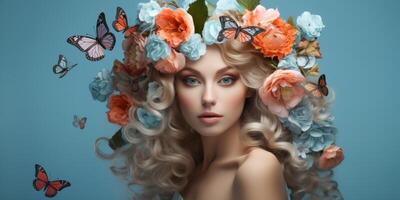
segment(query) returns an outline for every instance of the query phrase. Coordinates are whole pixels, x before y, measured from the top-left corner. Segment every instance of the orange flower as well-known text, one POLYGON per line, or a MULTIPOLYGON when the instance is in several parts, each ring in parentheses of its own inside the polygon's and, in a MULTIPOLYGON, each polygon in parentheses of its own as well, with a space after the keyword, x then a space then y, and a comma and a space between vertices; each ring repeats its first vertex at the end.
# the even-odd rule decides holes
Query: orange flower
POLYGON ((160 60, 156 63, 155 68, 159 71, 163 73, 167 73, 172 74, 177 72, 181 70, 185 65, 185 57, 182 53, 176 52, 173 48, 170 55, 167 59, 160 60))
POLYGON ((122 95, 114 95, 109 98, 108 106, 110 110, 107 112, 108 120, 112 123, 118 124, 122 126, 126 125, 128 123, 129 115, 129 109, 133 106, 133 102, 130 98, 130 97, 124 94, 120 94, 122 95))
POLYGON ((339 147, 334 145, 329 145, 331 146, 326 147, 323 152, 319 159, 319 168, 322 169, 328 170, 333 168, 340 164, 344 159, 344 154, 342 148, 339 147))
POLYGON ((180 8, 173 10, 169 8, 164 8, 156 17, 155 21, 156 27, 156 34, 163 38, 170 46, 175 48, 179 46, 183 42, 188 40, 190 36, 194 33, 194 26, 192 16, 187 13, 184 9, 180 8))
POLYGON ((279 69, 267 77, 262 87, 259 88, 258 92, 261 100, 268 108, 271 112, 281 117, 288 117, 289 112, 288 110, 296 106, 302 99, 305 94, 304 89, 300 84, 305 81, 305 77, 299 72, 294 70, 281 70, 279 69))
POLYGON ((295 40, 295 36, 297 29, 280 18, 274 20, 267 30, 257 35, 254 39, 252 43, 255 48, 260 50, 266 57, 278 57, 278 59, 281 59, 290 53, 294 44, 295 40))

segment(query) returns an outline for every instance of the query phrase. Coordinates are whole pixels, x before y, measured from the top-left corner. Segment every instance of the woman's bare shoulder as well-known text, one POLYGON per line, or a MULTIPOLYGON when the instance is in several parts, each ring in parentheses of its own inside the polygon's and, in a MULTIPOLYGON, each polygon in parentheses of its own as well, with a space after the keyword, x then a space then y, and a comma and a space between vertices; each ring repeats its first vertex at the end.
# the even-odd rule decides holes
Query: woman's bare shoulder
POLYGON ((279 161, 277 157, 272 153, 263 149, 259 148, 252 148, 250 152, 247 154, 246 158, 242 161, 238 170, 238 175, 244 175, 248 174, 251 175, 252 173, 263 174, 270 173, 283 172, 283 166, 279 161))
POLYGON ((260 148, 253 148, 248 154, 245 159, 241 164, 237 172, 236 176, 236 180, 238 184, 242 199, 255 199, 253 200, 262 199, 286 199, 286 185, 283 174, 283 165, 279 161, 277 157, 272 153, 260 148))

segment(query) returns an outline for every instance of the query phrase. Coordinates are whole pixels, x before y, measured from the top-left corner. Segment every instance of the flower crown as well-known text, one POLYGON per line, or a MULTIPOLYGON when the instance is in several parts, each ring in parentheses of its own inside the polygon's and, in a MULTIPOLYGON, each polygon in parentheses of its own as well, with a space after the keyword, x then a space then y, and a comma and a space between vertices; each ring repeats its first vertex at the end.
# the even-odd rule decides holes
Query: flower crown
MULTIPOLYGON (((325 75, 320 75, 317 61, 321 56, 318 40, 321 30, 325 27, 319 15, 314 15, 307 11, 298 16, 295 23, 292 17, 287 20, 282 19, 277 9, 267 9, 260 4, 259 0, 219 0, 215 5, 205 0, 189 0, 151 1, 138 4, 138 23, 130 28, 127 24, 126 15, 122 8, 117 8, 117 15, 113 25, 116 30, 125 32, 125 38, 123 42, 124 56, 123 62, 115 60, 112 73, 106 70, 101 71, 90 85, 90 90, 94 99, 104 102, 108 100, 109 110, 107 115, 110 122, 124 127, 128 122, 128 112, 131 107, 137 107, 135 111, 137 120, 146 128, 150 129, 159 127, 161 118, 148 110, 135 104, 129 95, 120 92, 117 88, 124 86, 113 80, 114 76, 127 80, 137 98, 156 100, 162 93, 162 86, 156 82, 147 80, 148 67, 153 67, 162 73, 172 74, 180 71, 185 65, 185 59, 196 60, 206 53, 206 45, 219 44, 229 39, 237 39, 243 42, 248 42, 266 58, 277 69, 268 76, 258 91, 259 97, 272 113, 278 116, 282 123, 293 135, 293 144, 297 147, 300 157, 311 161, 310 154, 323 152, 319 162, 319 167, 325 169, 333 168, 340 163, 343 158, 343 153, 342 149, 334 145, 337 131, 332 122, 333 118, 326 107, 316 112, 325 117, 318 120, 312 108, 312 100, 325 98, 329 93, 325 75), (239 22, 225 14, 229 11, 236 13, 239 22), (142 89, 146 91, 141 93, 142 89)), ((110 147, 116 149, 127 143, 119 130, 110 141, 110 147)))

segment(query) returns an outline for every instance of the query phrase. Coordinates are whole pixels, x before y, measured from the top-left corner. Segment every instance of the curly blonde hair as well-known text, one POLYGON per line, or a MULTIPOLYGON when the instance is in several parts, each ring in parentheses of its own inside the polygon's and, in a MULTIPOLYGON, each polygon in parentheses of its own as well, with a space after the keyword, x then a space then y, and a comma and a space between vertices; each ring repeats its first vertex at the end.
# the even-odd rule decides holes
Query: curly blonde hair
MULTIPOLYGON (((196 166, 202 162, 202 149, 200 136, 194 132, 184 120, 175 99, 174 75, 160 73, 150 66, 148 73, 148 80, 156 81, 163 89, 162 94, 157 94, 158 98, 146 98, 135 96, 137 94, 129 89, 129 81, 120 76, 116 76, 118 90, 132 96, 138 106, 131 108, 129 124, 122 128, 123 137, 131 144, 126 147, 118 150, 111 156, 107 156, 97 149, 97 154, 104 159, 112 159, 122 156, 126 160, 122 166, 111 166, 113 173, 126 179, 129 185, 138 185, 142 187, 141 193, 135 196, 139 199, 152 199, 157 196, 162 199, 169 199, 174 191, 181 191, 188 183, 191 174, 196 166), (148 129, 138 122, 135 111, 139 106, 144 107, 156 116, 162 117, 161 125, 156 129, 148 129)), ((241 117, 241 136, 249 147, 258 147, 273 153, 284 166, 284 176, 290 191, 291 199, 342 199, 336 182, 332 180, 333 170, 320 171, 316 165, 321 153, 312 153, 311 158, 316 162, 310 167, 306 161, 299 158, 298 150, 293 144, 293 137, 289 130, 284 127, 278 117, 270 112, 257 95, 253 95, 246 99, 244 110, 241 117)), ((218 44, 225 62, 239 71, 242 82, 254 93, 261 87, 265 78, 275 70, 274 60, 268 60, 247 44, 232 39, 222 44, 218 44)), ((322 111, 330 103, 320 98, 310 97, 315 120, 323 120, 330 116, 324 115, 322 111)))

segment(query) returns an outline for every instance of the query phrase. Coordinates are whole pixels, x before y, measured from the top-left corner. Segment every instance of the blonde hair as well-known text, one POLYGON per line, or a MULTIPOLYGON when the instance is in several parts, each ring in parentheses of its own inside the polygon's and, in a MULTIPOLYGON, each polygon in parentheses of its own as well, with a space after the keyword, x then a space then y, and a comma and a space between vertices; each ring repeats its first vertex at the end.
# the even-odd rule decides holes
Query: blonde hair
MULTIPOLYGON (((152 199, 158 196, 162 199, 168 199, 174 191, 180 191, 185 187, 196 165, 200 163, 202 158, 201 140, 198 134, 194 133, 182 116, 175 100, 174 75, 163 74, 150 67, 148 72, 149 80, 158 82, 163 88, 162 94, 155 102, 154 98, 138 99, 120 79, 119 90, 132 96, 138 106, 144 107, 154 114, 162 117, 161 126, 157 129, 148 129, 138 122, 134 107, 130 111, 130 123, 122 129, 124 138, 131 144, 127 147, 119 150, 111 156, 107 156, 97 151, 99 156, 106 159, 113 159, 121 155, 125 160, 124 165, 111 167, 114 174, 121 176, 131 185, 141 185, 142 193, 137 195, 137 199, 152 199)), ((290 195, 292 199, 301 199, 306 197, 310 199, 323 199, 342 198, 337 188, 337 183, 332 180, 333 170, 324 171, 324 175, 319 171, 315 163, 311 167, 307 166, 307 162, 299 158, 297 150, 293 144, 292 133, 283 127, 277 116, 271 113, 263 104, 256 92, 261 86, 266 77, 275 70, 274 61, 266 59, 249 45, 233 40, 229 40, 218 46, 227 65, 234 67, 240 72, 240 77, 243 83, 255 94, 246 99, 244 110, 241 117, 241 136, 249 147, 259 147, 273 153, 284 166, 284 176, 288 186, 291 191, 290 195)), ((314 119, 323 120, 328 117, 322 114, 321 110, 329 103, 323 100, 310 97, 312 103, 314 119)), ((312 153, 311 158, 317 161, 320 155, 319 153, 312 153)))

